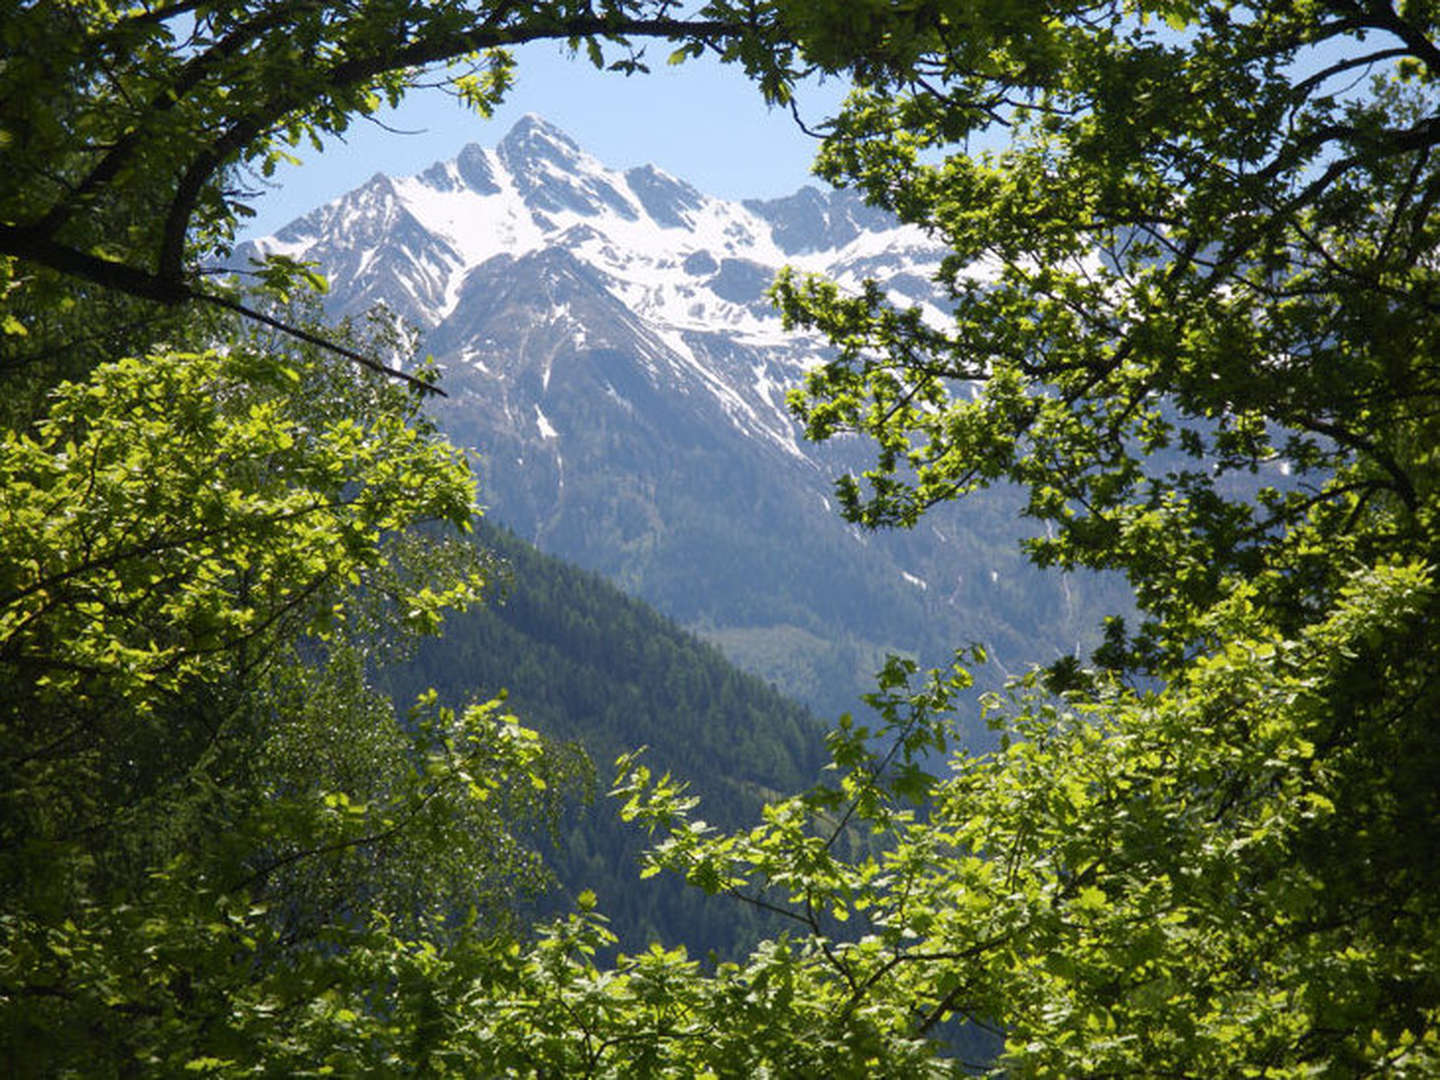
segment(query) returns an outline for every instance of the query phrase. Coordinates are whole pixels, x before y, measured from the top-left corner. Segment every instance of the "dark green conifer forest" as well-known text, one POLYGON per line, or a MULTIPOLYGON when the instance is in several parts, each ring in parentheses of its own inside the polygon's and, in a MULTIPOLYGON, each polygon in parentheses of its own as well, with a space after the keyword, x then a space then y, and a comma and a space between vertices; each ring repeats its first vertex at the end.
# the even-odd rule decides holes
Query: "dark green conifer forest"
POLYGON ((0 1057, 19 1076, 275 1075, 1428 1077, 1440 1074, 1440 638, 1436 626, 1440 9, 1428 0, 1322 0, 1282 5, 1205 0, 429 0, 12 0, 0 7, 0 1057), (848 78, 855 90, 823 130, 817 173, 945 240, 949 324, 788 272, 772 292, 791 325, 823 332, 836 351, 790 399, 810 438, 865 439, 874 466, 836 479, 845 515, 867 528, 906 528, 935 506, 1003 482, 1019 487, 1037 566, 1119 571, 1135 590, 1139 617, 1107 624, 1095 655, 1038 669, 984 700, 995 749, 967 752, 955 729, 972 677, 890 660, 863 713, 835 719, 816 780, 803 715, 740 683, 675 636, 602 640, 587 602, 525 630, 530 593, 514 588, 515 622, 460 634, 515 642, 515 675, 385 689, 377 674, 490 595, 505 537, 472 543, 477 493, 463 457, 425 418, 436 380, 388 323, 327 325, 309 315, 310 270, 272 257, 243 289, 203 271, 231 247, 250 176, 436 79, 485 114, 512 81, 512 46, 545 39, 632 78, 659 56, 719 55, 780 107, 807 73, 848 78), (667 938, 614 948, 603 881, 558 912, 530 907, 545 876, 538 837, 584 869, 565 815, 592 775, 648 843, 635 890, 661 876, 762 915, 712 964, 667 938), (535 729, 603 663, 616 734, 655 744, 593 774, 564 729, 535 729), (717 777, 704 730, 656 730, 671 702, 765 718, 717 777))
MULTIPOLYGON (((443 634, 423 641, 414 655, 381 675, 398 701, 432 688, 453 699, 506 691, 506 706, 550 739, 580 744, 594 763, 600 785, 609 782, 617 758, 642 748, 646 765, 692 779, 709 821, 735 828, 755 818, 764 800, 803 789, 818 778, 823 761, 824 728, 818 719, 759 680, 737 670, 716 650, 594 575, 545 556, 488 520, 479 522, 475 539, 481 549, 503 560, 497 582, 484 604, 448 619, 443 634)), ((728 898, 712 898, 670 877, 638 880, 644 835, 620 821, 609 799, 572 807, 556 836, 536 835, 568 898, 586 889, 595 892, 623 947, 635 949, 656 941, 685 945, 698 957, 714 948, 729 956, 760 933, 757 912, 728 898)))

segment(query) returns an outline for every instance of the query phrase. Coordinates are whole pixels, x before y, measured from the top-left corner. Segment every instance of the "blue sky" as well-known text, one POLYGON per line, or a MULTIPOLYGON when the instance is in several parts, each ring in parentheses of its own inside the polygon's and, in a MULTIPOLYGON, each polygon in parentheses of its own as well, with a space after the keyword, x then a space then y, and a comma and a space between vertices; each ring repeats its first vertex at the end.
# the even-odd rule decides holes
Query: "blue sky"
MULTIPOLYGON (((668 66, 666 44, 652 45, 646 56, 652 73, 630 77, 596 70, 586 61, 550 43, 517 49, 517 83, 491 120, 483 119, 438 90, 415 91, 399 110, 383 114, 384 123, 402 134, 362 120, 340 141, 330 140, 322 154, 306 150, 303 165, 276 171, 274 187, 252 203, 258 215, 244 230, 243 237, 269 234, 299 215, 363 183, 377 171, 399 176, 418 172, 433 161, 451 158, 469 141, 493 146, 522 114, 537 113, 562 129, 611 168, 652 163, 712 194, 730 198, 785 195, 814 180, 808 174, 816 143, 798 128, 787 109, 769 109, 740 69, 704 59, 668 66)), ((836 81, 803 87, 797 97, 802 117, 814 124, 838 107, 844 87, 836 81)))

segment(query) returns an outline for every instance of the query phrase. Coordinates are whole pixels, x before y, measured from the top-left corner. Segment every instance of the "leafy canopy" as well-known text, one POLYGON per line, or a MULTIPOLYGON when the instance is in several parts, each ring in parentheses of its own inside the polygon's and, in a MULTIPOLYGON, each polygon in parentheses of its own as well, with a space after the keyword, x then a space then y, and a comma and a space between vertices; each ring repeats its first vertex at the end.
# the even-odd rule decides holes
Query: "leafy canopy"
MULTIPOLYGON (((7 342, 74 329, 96 287, 168 303, 196 296, 198 262, 226 245, 241 198, 225 190, 236 166, 266 168, 291 140, 338 131, 433 64, 468 55, 481 66, 456 89, 483 107, 509 78, 503 46, 552 37, 588 50, 655 36, 741 61, 777 101, 794 66, 849 71, 858 89, 828 133, 819 171, 946 240, 947 314, 894 308, 877 282, 856 297, 791 274, 776 289, 789 320, 825 332, 838 350, 793 398, 812 437, 858 432, 877 444, 875 468, 839 482, 846 513, 867 525, 913 524, 928 506, 993 482, 1018 482, 1044 532, 1029 548, 1041 564, 1121 569, 1134 584, 1145 620, 1137 631, 1113 621, 1091 667, 1073 657, 989 702, 999 750, 950 758, 963 671, 922 680, 901 660, 882 673, 874 731, 846 721, 833 737, 831 781, 771 806, 754 829, 725 835, 696 820, 682 786, 627 760, 618 793, 660 840, 648 864, 776 912, 794 932, 710 972, 666 949, 599 965, 608 935, 588 899, 526 946, 430 919, 434 934, 394 930, 406 879, 372 875, 391 828, 444 804, 484 816, 500 792, 541 791, 537 744, 490 711, 439 715, 383 770, 338 783, 304 769, 293 792, 268 788, 323 735, 278 666, 258 682, 248 643, 267 641, 244 586, 252 563, 275 622, 314 633, 355 608, 338 580, 308 562, 310 515, 330 529, 328 558, 371 590, 392 511, 355 493, 393 491, 398 523, 428 505, 343 423, 296 420, 272 378, 252 371, 216 396, 230 354, 165 348, 152 321, 133 362, 98 374, 125 395, 62 390, 42 426, 6 437, 35 548, 6 534, 6 663, 29 667, 5 683, 6 855, 3 974, 5 1022, 32 1047, 111 1045, 125 1062, 211 1072, 315 1068, 620 1075, 932 1075, 967 1071, 963 1018, 1004 1048, 997 1068, 1021 1075, 1428 1076, 1440 1071, 1440 917, 1434 472, 1437 9, 1430 3, 822 1, 706 5, 690 20, 669 4, 198 3, 121 9, 93 3, 24 4, 4 28, 7 171, 0 197, 7 342), (204 389, 146 456, 128 459, 128 403, 144 436, 149 369, 204 389), (151 821, 135 844, 88 849, 72 824, 111 821, 151 821), (174 449, 195 436, 228 487, 219 497, 174 449), (85 780, 70 805, 26 794, 59 789, 55 746, 85 780), (144 543, 195 534, 199 548, 147 561, 144 543), (204 871, 157 858, 204 837, 204 871), (201 518, 208 508, 235 539, 221 560, 201 518), (128 463, 154 471, 191 498, 150 490, 128 463), (339 447, 360 446, 362 473, 338 479, 339 447), (282 567, 248 545, 263 538, 296 555, 282 567), (53 483, 70 494, 43 516, 31 507, 53 483), (85 499, 113 491, 109 515, 85 515, 85 499), (146 738, 149 716, 181 742, 146 738)), ((430 622, 424 586, 398 585, 392 619, 430 622)), ((340 671, 327 689, 367 716, 363 683, 340 671)), ((450 475, 433 447, 407 465, 417 477, 450 475)), ((374 427, 406 461, 407 428, 374 427)), ((302 268, 266 269, 277 286, 302 268)))
MULTIPOLYGON (((1435 711, 1436 371, 1437 13, 1433 4, 1092 3, 866 6, 884 33, 819 39, 859 72, 858 87, 826 139, 818 171, 945 239, 952 252, 937 276, 951 312, 894 307, 879 281, 854 297, 825 282, 786 275, 775 292, 790 323, 823 330, 838 350, 791 399, 812 438, 859 432, 876 444, 875 467, 837 483, 847 516, 871 526, 912 525, 930 506, 996 482, 1019 483, 1043 532, 1027 548, 1039 564, 1121 570, 1133 584, 1145 621, 1136 633, 1114 619, 1091 667, 1067 657, 990 714, 1005 739, 993 757, 957 757, 913 824, 852 804, 894 835, 882 859, 793 879, 740 846, 736 851, 808 910, 875 907, 871 965, 825 960, 860 1001, 885 982, 914 1007, 909 1030, 926 1032, 952 1012, 999 1026, 1006 1067, 1025 1075, 1430 1075, 1436 1070, 1440 985, 1433 851, 1440 836, 1435 711)), ((707 880, 735 885, 726 844, 703 841, 693 855, 707 880)))
POLYGON ((814 438, 858 430, 877 441, 877 468, 839 485, 848 516, 872 525, 911 524, 931 504, 1004 479, 1028 490, 1027 512, 1050 530, 1029 546, 1038 563, 1123 569, 1172 652, 1194 638, 1194 620, 1239 579, 1259 579, 1279 612, 1318 614, 1332 594, 1335 568, 1395 553, 1425 558, 1431 522, 1435 319, 1435 172, 1434 15, 1430 5, 1332 4, 1104 4, 936 5, 933 20, 882 40, 867 61, 870 73, 839 119, 819 161, 819 172, 943 237, 952 253, 937 279, 954 305, 948 324, 888 305, 878 285, 858 298, 790 276, 778 296, 792 323, 822 328, 841 349, 837 360, 816 370, 793 404, 814 438))
POLYGON ((47 1074, 169 1072, 441 1069, 455 1005, 481 961, 508 971, 514 902, 542 876, 520 830, 547 815, 584 772, 574 753, 540 740, 491 703, 456 712, 428 699, 404 720, 368 683, 380 658, 479 596, 487 566, 469 547, 443 544, 418 526, 468 527, 475 493, 459 455, 435 438, 409 394, 326 367, 308 347, 322 345, 430 390, 434 379, 375 359, 404 354, 387 335, 356 338, 280 306, 315 275, 283 258, 257 268, 258 301, 207 279, 204 268, 225 255, 250 193, 299 143, 336 135, 440 70, 453 93, 485 113, 511 81, 510 45, 552 39, 626 72, 643 68, 638 40, 659 39, 745 63, 783 97, 785 64, 754 45, 774 15, 717 2, 685 18, 666 0, 510 4, 200 0, 116 5, 98 0, 20 1, 0 21, 0 148, 0 375, 5 379, 0 546, 0 1026, 7 1057, 47 1074), (294 346, 225 320, 226 308, 291 335, 294 346))
MULTIPOLYGON (((474 483, 460 456, 417 417, 414 397, 235 329, 224 351, 160 351, 98 367, 87 382, 60 384, 44 417, 0 443, 0 948, 0 1027, 9 1056, 49 1075, 257 1065, 286 1072, 328 1060, 376 1068, 422 1021, 378 1013, 369 1001, 415 949, 490 938, 510 925, 516 901, 544 881, 522 829, 547 817, 585 772, 576 752, 544 743, 491 702, 458 713, 425 700, 405 720, 368 683, 375 657, 436 626, 443 611, 476 601, 488 568, 473 550, 413 531, 426 522, 469 528, 474 483)), ((414 982, 416 1009, 435 988, 414 982)))

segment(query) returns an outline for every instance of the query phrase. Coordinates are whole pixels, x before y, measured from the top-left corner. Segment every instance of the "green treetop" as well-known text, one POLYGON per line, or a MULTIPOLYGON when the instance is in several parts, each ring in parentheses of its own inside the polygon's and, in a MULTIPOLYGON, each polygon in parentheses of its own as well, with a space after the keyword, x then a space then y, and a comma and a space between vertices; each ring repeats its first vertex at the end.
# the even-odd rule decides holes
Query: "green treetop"
POLYGON ((842 975, 861 987, 880 972, 925 971, 905 988, 925 1026, 955 1010, 999 1025, 1010 1069, 1034 1075, 1434 1075, 1440 987, 1435 858, 1440 832, 1436 609, 1437 272, 1439 14, 1433 4, 1313 3, 940 4, 864 6, 854 25, 817 13, 819 54, 857 69, 858 85, 822 149, 819 172, 945 239, 952 252, 936 277, 952 307, 943 319, 891 306, 880 281, 853 297, 824 282, 784 277, 776 293, 791 323, 822 329, 839 350, 791 400, 813 438, 859 431, 877 445, 875 468, 838 482, 847 515, 872 526, 912 524, 929 506, 995 482, 1017 482, 1045 533, 1027 545, 1039 564, 1120 569, 1133 584, 1145 621, 1134 635, 1114 621, 1092 669, 1068 657, 1037 687, 993 708, 1005 745, 992 759, 961 758, 932 794, 927 822, 902 829, 877 870, 890 907, 875 925, 895 943, 879 965, 842 975))
POLYGON ((1435 80, 1440 63, 1429 4, 1296 4, 930 4, 927 16, 891 29, 855 56, 867 73, 824 146, 820 173, 944 238, 952 252, 937 278, 954 305, 946 325, 889 306, 878 291, 845 298, 826 285, 786 278, 778 294, 793 323, 821 327, 842 350, 793 400, 812 437, 854 429, 873 436, 881 452, 874 472, 841 483, 848 515, 873 525, 910 524, 928 505, 1005 478, 1029 491, 1027 511, 1051 529, 1029 547, 1039 563, 1124 569, 1162 637, 1179 649, 1194 635, 1193 620, 1239 579, 1253 579, 1294 620, 1323 611, 1339 572, 1388 554, 1428 558, 1431 532, 1436 273, 1435 80))

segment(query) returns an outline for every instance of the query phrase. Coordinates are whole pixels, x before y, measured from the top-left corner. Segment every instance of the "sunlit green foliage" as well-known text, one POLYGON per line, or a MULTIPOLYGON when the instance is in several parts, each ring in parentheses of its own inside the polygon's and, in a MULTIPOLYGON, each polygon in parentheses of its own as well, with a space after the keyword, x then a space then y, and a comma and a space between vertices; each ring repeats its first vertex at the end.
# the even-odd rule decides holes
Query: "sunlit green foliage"
POLYGON ((927 1035, 943 1044, 946 1017, 961 1016, 1004 1037, 1004 1067, 1019 1075, 1370 1075, 1432 1075, 1437 1065, 1437 944, 1434 775, 1440 756, 1397 706, 1432 715, 1434 648, 1414 649, 1432 593, 1428 570, 1411 565, 1358 573, 1327 618, 1288 640, 1274 634, 1243 589, 1214 609, 1208 627, 1225 643, 1189 667, 1184 687, 1140 693, 1114 685, 1059 701, 1030 688, 991 704, 1005 740, 992 756, 957 755, 933 786, 922 783, 910 755, 954 741, 951 696, 969 682, 962 674, 891 694, 890 725, 867 744, 842 729, 835 741, 839 783, 768 808, 764 825, 724 837, 690 821, 683 794, 638 770, 622 785, 629 813, 665 831, 651 864, 685 874, 695 884, 785 907, 808 943, 791 953, 796 998, 829 1002, 820 1015, 845 1025, 866 1015, 880 1024, 883 1061, 927 1035), (879 853, 855 859, 836 821, 879 839, 879 853), (1414 757, 1395 765, 1397 745, 1414 757))
POLYGON ((0 542, 0 1035, 6 1063, 42 1075, 426 1068, 432 1047, 444 1047, 476 955, 507 956, 514 900, 542 876, 516 830, 549 815, 583 769, 576 754, 540 740, 491 703, 456 713, 431 700, 404 718, 369 685, 375 663, 478 597, 487 566, 473 548, 414 531, 420 524, 467 529, 475 495, 459 455, 435 438, 410 395, 223 320, 223 309, 241 302, 371 364, 406 358, 391 338, 317 326, 281 306, 314 280, 308 268, 280 258, 256 269, 257 301, 206 279, 205 263, 225 253, 251 193, 298 145, 336 135, 442 68, 458 98, 485 114, 512 80, 507 46, 550 39, 625 71, 640 69, 638 40, 708 43, 753 66, 764 53, 736 51, 748 27, 723 3, 685 20, 665 2, 512 3, 110 2, 19 2, 0 19, 0 297, 0 375, 5 379, 0 542))
POLYGON ((953 253, 938 277, 954 300, 948 326, 887 305, 880 286, 857 298, 791 276, 778 292, 791 321, 824 329, 843 350, 793 400, 813 437, 856 429, 874 437, 882 453, 873 472, 841 483, 848 514, 871 524, 910 524, 931 504, 1008 478, 1028 490, 1027 512, 1051 530, 1029 546, 1039 563, 1119 568, 1129 575, 1160 639, 1183 651, 1198 617, 1238 578, 1258 579, 1280 618, 1323 610, 1336 568, 1400 551, 1426 558, 1433 443, 1435 246, 1434 14, 1428 6, 1272 5, 990 5, 981 13, 938 5, 939 19, 889 38, 821 153, 820 172, 944 237, 953 253), (998 147, 965 151, 966 139, 994 141, 995 125, 1005 125, 998 147))
MULTIPOLYGON (((862 76, 820 155, 820 173, 944 238, 953 253, 938 275, 954 306, 946 318, 891 306, 879 281, 858 296, 790 275, 776 290, 790 322, 823 330, 840 350, 791 399, 813 438, 859 431, 877 445, 875 468, 838 484, 848 517, 872 526, 912 524, 932 505, 999 482, 1019 483, 1043 532, 1026 546, 1038 564, 1120 569, 1134 586, 1144 620, 1137 632, 1115 620, 1092 664, 1066 657, 991 715, 1006 741, 993 759, 959 758, 926 802, 926 817, 897 830, 869 891, 831 869, 804 880, 820 910, 862 895, 889 939, 871 967, 833 976, 863 987, 879 971, 915 1007, 918 1028, 954 1011, 1000 1026, 1005 1066, 1023 1075, 1433 1075, 1440 1067, 1440 962, 1434 857, 1440 836, 1435 725, 1436 315, 1438 14, 1432 5, 1000 4, 866 5, 870 44, 818 27, 821 44, 862 76)), ((713 880, 724 847, 698 844, 713 880)), ((760 880, 774 880, 784 859, 771 848, 760 880)))
MULTIPOLYGON (((1440 15, 1433 4, 1056 3, 883 0, 708 4, 687 24, 670 4, 181 3, 129 9, 77 0, 20 5, 2 28, 5 172, 0 191, 6 373, 30 372, 5 434, 0 624, 2 789, 0 1034, 45 1073, 306 1071, 596 1075, 932 1075, 966 1071, 964 1020, 993 1031, 1002 1070, 1032 1076, 1433 1076, 1440 1072, 1440 820, 1436 610, 1436 80, 1440 15), (988 706, 1001 743, 992 755, 951 754, 962 672, 923 680, 902 660, 881 674, 875 731, 844 721, 832 739, 833 777, 732 834, 699 822, 683 785, 627 757, 616 792, 658 841, 648 865, 771 911, 794 931, 710 972, 664 947, 599 966, 609 936, 590 899, 526 943, 488 926, 532 869, 508 825, 539 810, 574 763, 489 707, 452 715, 430 702, 404 726, 364 685, 367 650, 473 596, 476 568, 440 552, 413 560, 399 530, 424 517, 463 522, 470 499, 456 462, 399 401, 334 396, 315 369, 237 335, 146 317, 102 326, 95 288, 174 304, 197 295, 199 259, 225 247, 243 198, 223 186, 236 165, 266 170, 293 141, 334 132, 413 83, 423 65, 469 55, 480 67, 457 91, 482 109, 509 78, 508 62, 484 49, 554 37, 582 50, 651 36, 740 60, 780 102, 796 55, 855 77, 858 89, 824 142, 820 171, 945 239, 954 253, 938 275, 954 306, 945 316, 890 308, 880 282, 857 297, 791 276, 776 291, 791 322, 823 330, 839 350, 793 399, 814 438, 858 431, 878 444, 876 468, 839 484, 848 515, 868 525, 911 524, 930 505, 1003 480, 1019 484, 1044 531, 1029 547, 1039 564, 1121 569, 1137 589, 1144 625, 1112 624, 1093 665, 1068 657, 988 706), (111 361, 33 408, 46 359, 60 350, 83 369, 103 341, 111 361)), ((266 287, 288 290, 305 268, 273 264, 266 287)))
POLYGON ((436 949, 457 934, 492 936, 520 893, 543 879, 514 829, 549 813, 580 764, 486 704, 458 714, 429 701, 405 719, 367 684, 365 651, 435 627, 443 611, 477 599, 484 569, 468 546, 449 549, 405 532, 426 520, 468 527, 474 487, 462 460, 418 421, 410 392, 367 385, 352 372, 236 334, 224 353, 157 352, 97 368, 90 381, 59 386, 47 415, 26 431, 5 433, 0 465, 0 810, 0 1009, 8 1052, 40 1073, 180 1067, 192 1056, 260 1062, 321 1060, 314 1029, 348 993, 354 1014, 376 989, 375 949, 402 950, 406 934, 425 933, 436 949))

